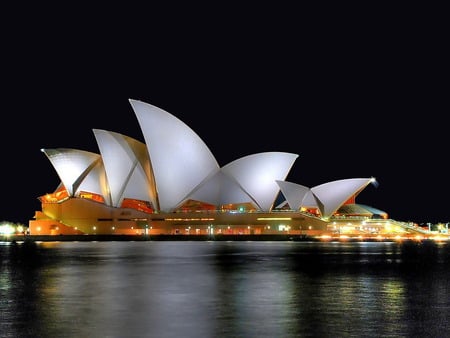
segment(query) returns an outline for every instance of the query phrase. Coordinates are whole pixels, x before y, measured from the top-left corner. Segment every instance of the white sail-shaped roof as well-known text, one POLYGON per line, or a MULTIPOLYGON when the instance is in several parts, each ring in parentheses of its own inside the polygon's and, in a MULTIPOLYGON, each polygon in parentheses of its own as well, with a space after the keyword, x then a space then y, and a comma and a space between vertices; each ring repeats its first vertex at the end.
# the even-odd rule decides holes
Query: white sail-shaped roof
POLYGON ((284 181, 288 174, 298 155, 284 152, 272 152, 258 153, 240 158, 220 168, 215 158, 200 137, 185 124, 173 115, 155 106, 136 100, 130 100, 145 139, 145 143, 115 132, 98 129, 93 129, 101 154, 69 148, 42 149, 54 167, 70 197, 78 196, 82 192, 89 192, 101 195, 109 206, 120 207, 124 198, 149 201, 155 211, 171 212, 189 199, 210 203, 219 207, 227 204, 252 203, 260 211, 271 211, 280 190, 292 209, 297 210, 302 207, 318 207, 323 218, 328 218, 351 197, 355 196, 371 182, 375 182, 375 178, 359 178, 339 180, 309 188, 295 183, 284 181))
POLYGON ((125 135, 105 130, 95 129, 93 131, 97 141, 104 165, 109 184, 112 206, 116 207, 120 207, 124 198, 128 198, 142 200, 151 202, 153 206, 157 206, 155 186, 151 169, 150 162, 145 144, 125 135))
POLYGON ((276 180, 277 184, 279 185, 280 189, 287 201, 289 205, 291 210, 296 210, 301 209, 299 208, 305 204, 303 202, 305 198, 310 192, 310 190, 308 187, 298 184, 291 182, 286 181, 282 181, 276 180))
POLYGON ((108 181, 106 175, 105 169, 102 160, 97 161, 82 179, 79 184, 74 194, 77 196, 82 192, 88 192, 97 194, 102 196, 106 205, 111 206, 111 197, 109 189, 108 181))
POLYGON ((180 120, 171 114, 155 106, 136 100, 129 100, 136 115, 146 143, 155 178, 160 210, 165 211, 172 211, 202 182, 209 176, 217 171, 219 166, 215 158, 206 145, 195 132, 180 120))
POLYGON ((220 170, 216 174, 209 178, 204 182, 187 197, 187 198, 209 203, 215 205, 219 208, 221 206, 226 204, 247 203, 249 202, 254 203, 252 199, 239 185, 235 180, 226 175, 220 170))
POLYGON ((304 197, 302 201, 301 207, 306 207, 306 208, 310 207, 314 208, 319 206, 319 202, 317 198, 316 198, 311 190, 309 190, 304 197))
POLYGON ((319 207, 322 217, 326 218, 330 216, 344 203, 351 197, 361 190, 374 180, 372 178, 356 178, 352 179, 347 179, 334 181, 313 187, 311 190, 320 203, 319 202, 319 207))
MULTIPOLYGON (((81 150, 66 148, 58 148, 54 149, 40 149, 47 157, 50 161, 70 196, 74 196, 80 185, 83 180, 96 165, 101 162, 101 158, 99 154, 81 150)), ((91 186, 89 189, 94 189, 98 190, 98 187, 91 186)))
POLYGON ((263 211, 270 211, 280 189, 276 181, 285 179, 291 168, 298 156, 297 154, 282 152, 266 152, 246 156, 236 160, 228 164, 221 169, 227 176, 235 180, 242 188, 255 202, 258 208, 263 211))

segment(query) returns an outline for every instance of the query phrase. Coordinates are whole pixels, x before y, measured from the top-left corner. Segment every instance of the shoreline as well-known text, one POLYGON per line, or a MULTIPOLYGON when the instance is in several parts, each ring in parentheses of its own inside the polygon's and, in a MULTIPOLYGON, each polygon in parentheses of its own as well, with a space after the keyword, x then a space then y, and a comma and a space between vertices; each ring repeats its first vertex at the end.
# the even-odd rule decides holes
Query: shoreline
POLYGON ((316 240, 315 238, 296 235, 297 236, 287 235, 183 235, 179 234, 173 235, 121 235, 100 234, 96 235, 13 235, 0 237, 0 241, 14 241, 18 242, 28 240, 39 242, 70 241, 282 241, 305 240, 316 240))
POLYGON ((122 241, 211 241, 288 241, 331 242, 391 242, 396 239, 384 238, 347 238, 343 239, 339 238, 330 238, 324 239, 302 235, 274 235, 272 234, 258 235, 195 235, 111 235, 107 234, 103 235, 19 235, 1 236, 0 241, 5 242, 22 242, 26 240, 30 240, 36 242, 69 242, 122 241))

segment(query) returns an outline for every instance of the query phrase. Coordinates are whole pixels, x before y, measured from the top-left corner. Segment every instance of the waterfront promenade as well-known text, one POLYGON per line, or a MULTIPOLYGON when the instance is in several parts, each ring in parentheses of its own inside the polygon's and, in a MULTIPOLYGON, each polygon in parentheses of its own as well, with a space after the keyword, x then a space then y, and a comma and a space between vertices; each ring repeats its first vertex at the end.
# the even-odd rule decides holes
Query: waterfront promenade
POLYGON ((238 235, 171 235, 167 234, 153 235, 99 235, 12 235, 0 237, 0 241, 14 241, 18 242, 27 239, 38 241, 209 241, 213 240, 222 241, 281 241, 304 240, 314 240, 313 238, 295 235, 274 235, 270 234, 266 235, 246 235, 244 234, 238 235))
POLYGON ((175 235, 168 234, 150 235, 120 235, 98 234, 96 235, 9 235, 0 236, 0 241, 7 242, 15 241, 20 242, 27 239, 29 240, 46 242, 89 241, 341 241, 377 242, 388 241, 411 240, 432 240, 447 241, 449 236, 417 236, 413 237, 381 236, 364 237, 358 236, 349 237, 345 236, 315 236, 284 234, 260 234, 256 235, 252 234, 228 235, 219 234, 213 235, 183 235, 179 234, 175 235))

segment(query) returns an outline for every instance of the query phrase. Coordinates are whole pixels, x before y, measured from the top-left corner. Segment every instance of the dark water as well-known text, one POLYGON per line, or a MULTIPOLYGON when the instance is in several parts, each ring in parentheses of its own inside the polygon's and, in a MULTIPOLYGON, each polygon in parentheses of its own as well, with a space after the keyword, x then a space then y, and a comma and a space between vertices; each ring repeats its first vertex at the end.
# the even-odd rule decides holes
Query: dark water
POLYGON ((265 242, 63 242, 41 243, 27 249, 22 243, 14 252, 10 243, 2 242, 0 246, 0 337, 7 337, 310 337, 450 337, 450 254, 446 244, 420 243, 401 244, 388 242, 361 243, 265 242))

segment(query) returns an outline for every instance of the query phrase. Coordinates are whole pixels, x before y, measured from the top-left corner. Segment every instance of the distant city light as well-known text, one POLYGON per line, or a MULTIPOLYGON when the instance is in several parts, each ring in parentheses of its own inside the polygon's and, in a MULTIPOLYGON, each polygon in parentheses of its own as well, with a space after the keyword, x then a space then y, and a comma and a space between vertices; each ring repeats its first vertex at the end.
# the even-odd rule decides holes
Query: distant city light
POLYGON ((11 235, 17 233, 23 233, 24 231, 24 226, 21 224, 17 224, 10 222, 4 222, 0 223, 0 234, 3 235, 11 235))
POLYGON ((4 225, 0 225, 0 234, 7 235, 13 234, 15 232, 15 228, 12 226, 8 224, 4 225))

